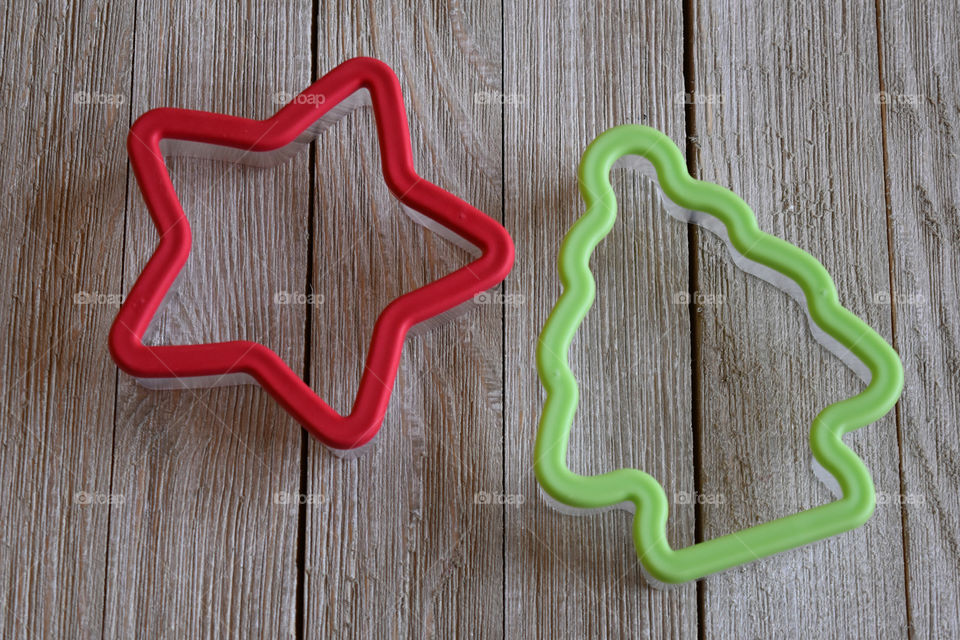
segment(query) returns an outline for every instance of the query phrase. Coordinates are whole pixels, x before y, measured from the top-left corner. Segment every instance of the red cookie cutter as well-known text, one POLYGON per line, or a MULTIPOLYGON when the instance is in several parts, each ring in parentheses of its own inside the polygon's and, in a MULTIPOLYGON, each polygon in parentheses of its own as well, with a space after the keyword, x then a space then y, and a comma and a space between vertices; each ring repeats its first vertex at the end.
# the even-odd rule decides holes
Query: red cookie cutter
POLYGON ((158 245, 119 310, 109 334, 110 353, 120 368, 149 387, 172 388, 258 383, 316 438, 333 450, 354 450, 368 443, 380 428, 392 391, 406 334, 416 325, 448 313, 501 282, 513 267, 514 245, 508 233, 499 223, 455 196, 418 176, 415 172, 405 109, 398 79, 389 66, 374 58, 354 58, 337 66, 268 119, 262 121, 191 110, 164 108, 147 111, 133 125, 126 141, 131 163, 147 206, 160 236, 158 245), (187 259, 191 244, 190 228, 165 166, 164 154, 214 157, 263 166, 283 161, 313 139, 317 133, 365 102, 372 103, 382 157, 382 170, 387 186, 413 219, 472 251, 478 257, 468 265, 392 301, 381 313, 376 322, 358 392, 349 416, 340 415, 321 399, 272 350, 250 340, 184 345, 152 346, 143 344, 143 335, 187 259))

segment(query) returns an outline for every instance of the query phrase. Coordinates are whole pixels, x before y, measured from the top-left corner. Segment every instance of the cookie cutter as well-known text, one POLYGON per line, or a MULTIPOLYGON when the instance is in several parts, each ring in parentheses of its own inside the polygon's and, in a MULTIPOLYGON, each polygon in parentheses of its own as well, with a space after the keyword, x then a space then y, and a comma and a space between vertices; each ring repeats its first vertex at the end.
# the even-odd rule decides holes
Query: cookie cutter
POLYGON ((761 231, 750 207, 729 189, 690 178, 681 152, 667 136, 646 126, 622 125, 603 132, 585 151, 579 169, 580 190, 587 209, 564 237, 558 262, 563 291, 543 328, 537 348, 537 367, 546 395, 535 445, 535 473, 547 501, 560 510, 578 514, 595 509, 622 507, 634 513, 632 532, 636 551, 648 581, 656 587, 691 581, 860 527, 874 512, 875 496, 872 479, 864 463, 841 439, 843 435, 882 418, 896 403, 903 387, 903 371, 898 355, 884 339, 839 303, 835 286, 828 272, 816 259, 794 245, 761 231), (589 477, 574 473, 566 465, 569 434, 578 403, 578 386, 566 358, 574 336, 594 300, 595 284, 588 260, 599 242, 609 233, 616 218, 617 204, 608 173, 623 159, 653 181, 669 214, 681 221, 702 226, 721 237, 738 267, 783 289, 805 309, 813 337, 855 371, 867 385, 860 394, 825 407, 811 423, 810 444, 815 464, 839 492, 835 501, 677 550, 670 547, 665 534, 669 508, 664 488, 650 475, 638 469, 621 469, 589 477))
POLYGON ((151 388, 185 388, 258 383, 311 434, 335 452, 355 452, 368 443, 380 428, 395 381, 405 337, 412 328, 454 315, 472 304, 475 296, 499 284, 511 270, 514 259, 514 244, 503 226, 459 198, 420 177, 415 171, 405 109, 398 78, 389 66, 373 58, 353 58, 337 66, 265 121, 183 109, 161 108, 148 111, 133 124, 127 139, 128 154, 140 189, 160 237, 155 250, 119 310, 109 333, 109 350, 120 368, 151 388), (382 158, 382 173, 390 190, 413 220, 468 250, 475 258, 468 265, 393 300, 377 318, 355 401, 348 416, 339 415, 271 350, 251 341, 153 346, 142 343, 144 334, 185 263, 191 248, 191 230, 164 163, 164 154, 212 158, 260 166, 274 166, 302 150, 317 134, 365 103, 372 106, 382 158))

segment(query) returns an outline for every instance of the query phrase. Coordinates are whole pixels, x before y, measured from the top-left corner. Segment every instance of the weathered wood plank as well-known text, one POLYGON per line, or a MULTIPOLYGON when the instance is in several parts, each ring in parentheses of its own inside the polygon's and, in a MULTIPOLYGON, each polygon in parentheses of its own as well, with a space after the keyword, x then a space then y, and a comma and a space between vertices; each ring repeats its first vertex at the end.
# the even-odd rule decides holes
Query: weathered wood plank
MULTIPOLYGON (((683 22, 680 2, 549 3, 507 2, 504 10, 505 44, 504 93, 521 102, 505 106, 505 218, 518 248, 517 265, 505 288, 508 295, 524 302, 506 308, 506 493, 525 497, 523 509, 506 508, 506 626, 517 637, 695 637, 698 622, 695 585, 662 592, 643 583, 632 541, 630 515, 615 511, 578 518, 553 511, 541 499, 532 468, 533 442, 543 395, 534 367, 537 336, 560 291, 555 262, 562 237, 584 210, 577 191, 576 173, 581 154, 592 139, 609 127, 630 122, 648 124, 666 132, 682 146, 684 134, 683 89, 683 22)), ((651 191, 636 174, 615 172, 614 186, 621 204, 620 218, 593 258, 598 296, 571 349, 571 364, 581 388, 580 408, 571 434, 570 467, 589 474, 632 465, 652 473, 672 496, 693 490, 694 480, 690 393, 690 342, 687 304, 676 304, 688 290, 687 230, 663 213, 651 191)), ((685 546, 694 542, 694 507, 675 503, 668 530, 671 544, 685 546)))
MULTIPOLYGON (((484 305, 449 324, 408 340, 390 406, 373 449, 354 461, 339 460, 315 441, 310 446, 305 565, 305 630, 307 637, 502 637, 502 509, 473 501, 475 494, 501 492, 502 313, 498 305, 484 305)), ((475 103, 474 93, 496 89, 500 75, 500 8, 492 2, 466 6, 403 2, 374 9, 354 3, 322 4, 318 22, 318 74, 355 55, 370 55, 386 61, 398 72, 406 101, 418 173, 498 219, 501 215, 501 113, 499 107, 475 103)), ((314 289, 324 302, 314 307, 311 361, 311 385, 338 410, 348 411, 355 396, 375 319, 392 299, 466 264, 468 256, 406 218, 382 181, 372 113, 364 109, 321 136, 317 154, 314 289)))
POLYGON ((119 292, 123 227, 125 156, 122 144, 127 125, 133 13, 129 7, 105 2, 7 4, 0 13, 0 89, 4 105, 0 131, 2 214, 0 218, 0 273, 5 289, 0 315, 3 337, 0 341, 0 501, 0 636, 11 638, 75 636, 99 637, 101 631, 108 508, 103 502, 109 495, 115 371, 104 344, 119 292))
MULTIPOLYGON (((118 394, 113 489, 125 502, 112 510, 105 637, 278 637, 294 633, 298 505, 283 498, 299 490, 300 428, 266 393, 253 386, 190 391, 149 391, 122 374, 118 394)), ((307 277, 308 156, 306 152, 277 168, 257 169, 204 160, 172 159, 168 165, 193 231, 193 250, 180 280, 146 340, 166 344, 234 339, 254 339, 277 351, 296 371, 303 367, 305 309, 301 306, 273 304, 278 291, 303 292, 307 277)), ((273 115, 276 92, 297 92, 309 83, 311 3, 242 7, 231 4, 141 2, 138 6, 133 116, 157 106, 188 107, 260 118, 273 115)), ((128 289, 156 244, 156 233, 133 179, 129 186, 124 288, 128 289)))
POLYGON ((895 339, 905 367, 905 389, 898 409, 903 457, 902 484, 905 506, 909 618, 914 638, 960 637, 960 535, 957 530, 960 519, 960 437, 956 428, 960 421, 958 372, 960 301, 960 126, 960 10, 955 3, 879 3, 879 9, 887 148, 887 170, 893 263, 892 305, 895 311, 895 339))
MULTIPOLYGON (((735 1, 697 4, 695 39, 696 126, 701 178, 731 188, 754 208, 761 228, 806 249, 823 263, 834 278, 843 303, 889 339, 891 334, 890 307, 876 303, 889 288, 880 113, 876 101, 878 74, 874 6, 861 3, 763 5, 735 1)), ((704 538, 711 538, 833 499, 811 472, 808 433, 813 417, 829 403, 856 394, 864 385, 810 337, 801 309, 775 288, 735 270, 719 240, 701 232, 698 286, 706 301, 698 318, 702 348, 702 478, 704 538)), ((704 581, 704 631, 708 637, 768 637, 798 633, 817 637, 902 635, 906 628, 899 501, 885 501, 864 528, 704 581)), ((897 428, 892 415, 848 438, 871 470, 880 498, 899 494, 897 428)))

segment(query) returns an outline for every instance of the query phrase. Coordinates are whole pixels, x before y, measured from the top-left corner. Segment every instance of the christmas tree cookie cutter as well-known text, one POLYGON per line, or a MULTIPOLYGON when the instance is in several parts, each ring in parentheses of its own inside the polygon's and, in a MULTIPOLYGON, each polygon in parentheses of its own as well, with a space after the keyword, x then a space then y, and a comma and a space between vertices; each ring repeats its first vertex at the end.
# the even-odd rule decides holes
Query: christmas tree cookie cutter
POLYGON ((414 327, 456 315, 461 308, 472 305, 474 297, 500 283, 513 267, 514 249, 510 236, 498 222, 441 188, 424 180, 415 172, 405 109, 398 79, 389 66, 373 58, 354 58, 337 66, 265 121, 197 111, 164 108, 148 111, 133 124, 126 143, 134 173, 160 237, 155 250, 121 306, 109 333, 109 349, 118 366, 147 386, 158 388, 189 388, 254 383, 264 388, 311 434, 336 452, 358 451, 378 432, 389 402, 406 334, 414 327), (377 318, 355 402, 349 415, 339 415, 304 383, 275 352, 258 343, 240 340, 216 343, 156 346, 143 344, 144 334, 185 263, 191 248, 191 229, 173 187, 163 155, 180 155, 213 158, 258 166, 272 166, 305 149, 318 133, 365 103, 372 105, 381 152, 383 177, 405 212, 416 222, 458 244, 476 257, 471 263, 392 301, 377 318))
POLYGON ((842 442, 842 435, 880 419, 897 403, 903 384, 902 365, 896 353, 879 335, 839 303, 834 283, 824 267, 813 257, 792 244, 760 231, 751 208, 730 190, 690 178, 678 147, 664 134, 647 127, 626 124, 604 132, 586 149, 579 168, 580 191, 587 209, 563 239, 558 262, 563 291, 542 330, 537 349, 537 367, 546 395, 535 446, 535 473, 547 500, 559 509, 576 513, 619 506, 634 512, 632 533, 638 557, 650 582, 655 585, 684 583, 857 528, 872 515, 876 501, 871 477, 862 460, 842 442), (836 501, 677 550, 670 547, 665 535, 669 508, 664 488, 650 475, 637 469, 622 469, 594 476, 577 475, 566 466, 569 434, 578 403, 579 388, 568 364, 568 352, 574 336, 594 300, 595 284, 589 265, 590 255, 616 222, 617 201, 608 177, 617 162, 638 168, 654 182, 671 217, 705 227, 725 241, 737 266, 783 289, 804 307, 815 338, 854 369, 867 385, 858 395, 827 406, 814 419, 810 432, 810 445, 815 460, 839 491, 836 501))

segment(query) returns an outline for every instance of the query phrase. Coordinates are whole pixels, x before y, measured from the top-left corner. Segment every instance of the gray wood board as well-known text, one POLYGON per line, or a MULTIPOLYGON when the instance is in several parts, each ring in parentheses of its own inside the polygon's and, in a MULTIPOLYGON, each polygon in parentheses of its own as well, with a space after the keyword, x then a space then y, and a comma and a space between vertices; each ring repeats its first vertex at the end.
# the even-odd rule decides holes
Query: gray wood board
MULTIPOLYGON (((307 637, 502 637, 502 510, 482 497, 502 492, 502 308, 485 303, 438 329, 423 331, 407 340, 388 412, 371 450, 354 460, 340 460, 315 441, 309 444, 307 508, 305 564, 305 631, 307 637)), ((317 150, 314 291, 324 302, 312 308, 311 381, 315 390, 341 411, 348 412, 355 396, 374 323, 390 300, 468 264, 468 254, 409 220, 384 185, 372 114, 368 109, 350 115, 321 138, 317 150)), ((319 75, 347 58, 369 54, 388 63, 400 77, 411 132, 415 166, 419 174, 498 220, 501 216, 501 110, 474 98, 480 93, 497 91, 500 77, 500 10, 493 2, 466 7, 400 2, 367 14, 334 4, 322 6, 317 25, 319 75)))
POLYGON ((888 203, 891 225, 893 289, 891 299, 895 314, 895 343, 905 366, 905 387, 898 411, 902 445, 902 485, 905 507, 909 615, 914 638, 957 637, 960 633, 960 528, 960 439, 958 435, 960 386, 957 381, 960 317, 960 178, 960 84, 957 77, 960 60, 960 12, 954 3, 887 3, 879 3, 883 69, 883 103, 886 124, 888 203))
MULTIPOLYGON (((882 138, 878 93, 877 45, 874 8, 855 1, 816 6, 795 3, 781 7, 734 1, 697 4, 695 20, 696 133, 699 177, 734 190, 754 209, 761 228, 806 250, 822 262, 835 281, 842 303, 890 340, 891 313, 882 295, 889 293, 889 262, 884 198, 882 138)), ((814 417, 827 405, 858 393, 864 386, 852 372, 811 338, 802 309, 771 285, 736 271, 719 239, 701 232, 697 284, 705 299, 697 318, 701 346, 701 483, 704 538, 710 538, 828 502, 834 498, 811 472, 808 433, 814 417)), ((704 631, 709 635, 763 637, 799 632, 825 637, 903 634, 906 627, 900 501, 881 504, 865 527, 704 581, 704 631)), ((897 427, 892 414, 846 438, 869 467, 880 496, 899 495, 897 427)))
POLYGON ((0 125, 0 152, 3 156, 0 270, 6 296, 0 307, 0 379, 0 431, 3 440, 0 449, 0 635, 6 637, 100 636, 109 511, 111 448, 116 370, 107 353, 105 340, 120 291, 126 163, 122 140, 127 130, 133 14, 129 8, 102 1, 69 5, 14 3, 0 11, 0 44, 4 63, 0 71, 4 116, 0 125))
MULTIPOLYGON (((123 504, 112 508, 105 621, 106 637, 277 637, 291 634, 295 625, 296 559, 298 508, 295 497, 299 490, 300 435, 298 426, 270 396, 254 386, 176 391, 151 391, 120 375, 114 450, 113 492, 123 497, 123 504)), ((279 291, 303 292, 305 285, 309 198, 308 156, 305 152, 277 168, 261 169, 211 160, 172 158, 167 165, 193 233, 192 250, 180 278, 144 339, 149 344, 177 344, 237 339, 256 339, 277 352, 296 372, 303 369, 305 307, 273 303, 279 291)), ((309 83, 310 3, 252 7, 250 13, 230 4, 139 2, 132 100, 134 116, 158 106, 191 108, 265 118, 278 110, 276 92, 296 92, 309 83)), ((134 180, 130 179, 123 291, 127 291, 156 246, 157 234, 134 180)))
MULTIPOLYGON (((505 286, 506 294, 521 302, 506 307, 506 493, 525 497, 523 508, 506 508, 506 623, 511 632, 523 637, 695 636, 697 625, 696 586, 691 584, 663 592, 643 583, 631 535, 631 516, 619 510, 576 518, 550 509, 540 497, 533 471, 533 444, 543 394, 534 365, 538 334, 560 291, 556 263, 561 239, 584 209, 577 190, 577 167, 585 146, 606 128, 628 122, 648 124, 664 131, 682 146, 684 141, 683 68, 683 22, 680 2, 544 3, 507 2, 504 15, 505 43, 504 94, 518 99, 505 107, 505 219, 517 245, 517 266, 505 286)), ((666 216, 638 175, 617 171, 613 181, 621 207, 620 219, 596 251, 592 264, 597 284, 596 302, 579 331, 571 351, 571 366, 580 384, 580 405, 570 438, 569 463, 576 472, 597 473, 625 466, 644 468, 662 482, 669 497, 694 490, 690 373, 691 369, 688 305, 675 303, 688 289, 687 228, 666 216)), ((694 543, 693 505, 677 505, 667 530, 672 545, 694 543)))

